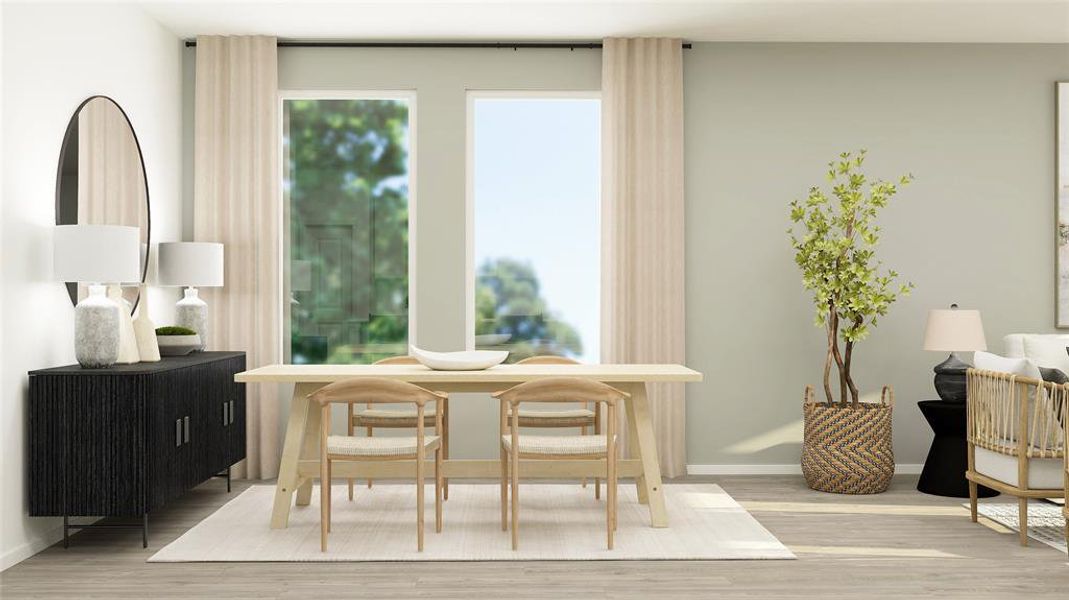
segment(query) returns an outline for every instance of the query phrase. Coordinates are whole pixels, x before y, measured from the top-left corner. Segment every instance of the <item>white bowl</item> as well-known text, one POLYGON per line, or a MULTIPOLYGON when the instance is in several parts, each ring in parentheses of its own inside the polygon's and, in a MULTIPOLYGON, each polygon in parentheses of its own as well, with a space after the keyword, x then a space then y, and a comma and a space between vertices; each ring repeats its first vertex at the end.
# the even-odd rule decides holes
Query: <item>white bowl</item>
POLYGON ((157 335, 157 342, 159 350, 161 356, 179 356, 203 349, 199 334, 193 334, 189 335, 157 335))
POLYGON ((509 351, 491 351, 483 350, 448 352, 434 352, 423 350, 411 345, 410 353, 422 364, 433 370, 483 370, 502 363, 508 356, 509 351))

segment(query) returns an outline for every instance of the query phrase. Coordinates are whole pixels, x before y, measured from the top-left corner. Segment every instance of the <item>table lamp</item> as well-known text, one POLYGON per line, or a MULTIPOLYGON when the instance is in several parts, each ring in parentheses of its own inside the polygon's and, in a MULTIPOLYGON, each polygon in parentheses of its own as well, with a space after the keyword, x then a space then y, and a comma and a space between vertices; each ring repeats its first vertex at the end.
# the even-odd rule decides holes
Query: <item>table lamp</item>
POLYGON ((931 309, 928 315, 923 346, 924 350, 950 352, 948 359, 934 367, 934 384, 937 392, 942 400, 950 402, 963 402, 966 398, 966 371, 971 366, 956 355, 957 352, 986 350, 986 343, 980 314, 978 310, 963 310, 958 308, 957 304, 951 304, 950 309, 931 309))
POLYGON ((206 242, 168 242, 158 244, 158 272, 157 283, 162 286, 186 286, 183 298, 177 302, 175 315, 176 325, 191 329, 199 335, 202 349, 207 346, 209 333, 207 305, 199 296, 197 287, 221 287, 224 282, 224 263, 223 244, 206 242))
POLYGON ((55 227, 53 238, 53 258, 54 276, 57 280, 89 284, 87 297, 75 306, 75 352, 78 363, 85 368, 101 368, 110 366, 118 360, 120 348, 120 307, 106 296, 105 284, 140 280, 141 273, 139 262, 140 230, 136 227, 104 225, 64 225, 55 227))

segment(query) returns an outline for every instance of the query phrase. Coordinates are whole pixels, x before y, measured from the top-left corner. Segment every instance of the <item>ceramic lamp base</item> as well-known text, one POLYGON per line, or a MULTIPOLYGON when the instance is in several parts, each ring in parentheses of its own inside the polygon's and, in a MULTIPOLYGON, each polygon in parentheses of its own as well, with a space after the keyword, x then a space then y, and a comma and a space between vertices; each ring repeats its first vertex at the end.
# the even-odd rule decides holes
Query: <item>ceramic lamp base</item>
POLYGON ((966 371, 972 366, 959 359, 953 352, 946 360, 934 368, 935 375, 934 380, 935 389, 942 400, 949 402, 964 402, 966 398, 966 371))
POLYGON ((106 297, 105 287, 101 285, 90 285, 89 295, 75 306, 75 351, 77 362, 84 368, 103 368, 113 365, 119 357, 120 343, 120 307, 106 297))
POLYGON ((179 300, 176 305, 175 321, 176 325, 190 329, 197 333, 200 339, 200 350, 206 349, 209 335, 207 305, 204 301, 200 299, 196 288, 190 287, 185 290, 184 298, 179 300))

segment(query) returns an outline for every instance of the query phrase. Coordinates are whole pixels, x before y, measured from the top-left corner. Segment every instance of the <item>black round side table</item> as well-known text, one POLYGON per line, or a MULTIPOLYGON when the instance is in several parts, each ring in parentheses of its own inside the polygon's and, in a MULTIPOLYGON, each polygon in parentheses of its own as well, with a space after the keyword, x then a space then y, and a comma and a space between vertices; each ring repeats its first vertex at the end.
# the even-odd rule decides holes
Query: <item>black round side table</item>
MULTIPOLYGON (((968 466, 967 458, 966 425, 966 404, 962 402, 952 402, 940 400, 918 401, 918 406, 931 427, 935 436, 925 462, 917 487, 918 491, 934 495, 963 498, 968 497, 968 482, 965 477, 968 466)), ((985 498, 998 495, 997 491, 979 485, 978 495, 985 498)))

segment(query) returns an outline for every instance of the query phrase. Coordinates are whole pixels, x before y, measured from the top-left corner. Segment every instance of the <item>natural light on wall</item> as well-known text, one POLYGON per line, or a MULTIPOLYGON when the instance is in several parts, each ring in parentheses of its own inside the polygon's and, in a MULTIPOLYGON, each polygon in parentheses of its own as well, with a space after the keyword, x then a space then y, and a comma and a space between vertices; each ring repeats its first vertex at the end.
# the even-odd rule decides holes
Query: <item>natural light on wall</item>
POLYGON ((368 363, 384 357, 407 353, 409 330, 409 199, 411 98, 401 97, 355 97, 347 98, 283 98, 283 200, 288 209, 289 360, 294 363, 368 363))
POLYGON ((470 188, 473 229, 473 313, 474 345, 478 348, 511 350, 510 361, 541 354, 556 354, 596 363, 599 359, 600 223, 600 101, 596 94, 471 93, 469 97, 471 158, 470 188))

